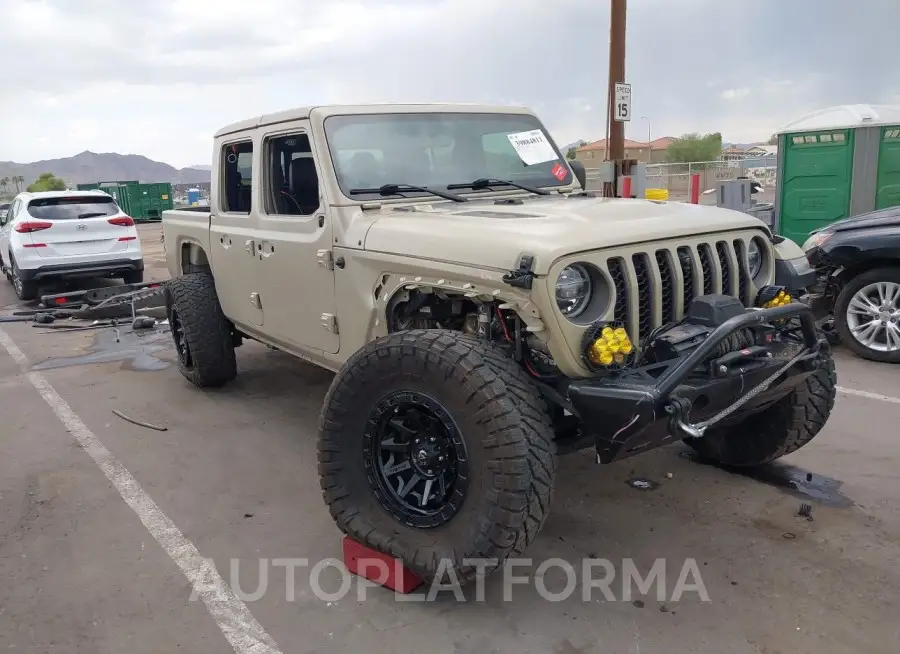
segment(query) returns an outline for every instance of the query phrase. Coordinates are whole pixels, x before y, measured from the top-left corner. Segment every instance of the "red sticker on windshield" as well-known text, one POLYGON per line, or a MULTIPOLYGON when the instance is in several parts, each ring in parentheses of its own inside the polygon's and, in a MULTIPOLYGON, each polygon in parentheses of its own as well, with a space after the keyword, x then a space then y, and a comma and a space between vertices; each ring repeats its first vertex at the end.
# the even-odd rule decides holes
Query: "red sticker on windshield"
POLYGON ((560 181, 564 180, 568 173, 568 171, 566 167, 557 162, 552 169, 552 175, 560 181))

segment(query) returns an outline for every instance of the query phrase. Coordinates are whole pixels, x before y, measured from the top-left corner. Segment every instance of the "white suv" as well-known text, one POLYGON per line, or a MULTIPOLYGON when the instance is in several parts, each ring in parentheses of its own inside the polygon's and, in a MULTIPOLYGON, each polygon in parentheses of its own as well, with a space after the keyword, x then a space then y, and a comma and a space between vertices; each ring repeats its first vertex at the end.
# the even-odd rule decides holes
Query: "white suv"
POLYGON ((142 282, 144 265, 139 235, 133 219, 122 212, 112 197, 100 191, 52 191, 54 192, 21 193, 14 199, 6 215, 0 219, 0 264, 21 300, 37 298, 39 282, 76 277, 107 277, 120 278, 130 284, 142 282))

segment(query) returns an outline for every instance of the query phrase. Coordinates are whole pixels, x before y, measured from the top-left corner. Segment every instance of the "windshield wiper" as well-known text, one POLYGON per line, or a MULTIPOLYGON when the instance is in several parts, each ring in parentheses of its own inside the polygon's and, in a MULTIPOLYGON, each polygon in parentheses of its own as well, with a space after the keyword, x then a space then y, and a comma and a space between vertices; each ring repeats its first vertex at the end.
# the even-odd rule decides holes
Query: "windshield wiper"
POLYGON ((518 183, 513 181, 488 178, 480 178, 468 183, 447 184, 447 189, 457 189, 470 188, 473 190, 480 190, 494 186, 510 186, 539 195, 550 195, 549 191, 518 183))
POLYGON ((467 198, 454 194, 436 190, 426 187, 407 184, 385 184, 377 188, 358 188, 349 190, 348 194, 352 195, 361 194, 379 194, 383 196, 396 195, 410 191, 415 191, 427 193, 449 200, 456 202, 466 202, 467 198))
POLYGON ((77 219, 83 219, 95 217, 105 216, 108 214, 105 212, 88 212, 86 213, 82 213, 77 215, 77 219))

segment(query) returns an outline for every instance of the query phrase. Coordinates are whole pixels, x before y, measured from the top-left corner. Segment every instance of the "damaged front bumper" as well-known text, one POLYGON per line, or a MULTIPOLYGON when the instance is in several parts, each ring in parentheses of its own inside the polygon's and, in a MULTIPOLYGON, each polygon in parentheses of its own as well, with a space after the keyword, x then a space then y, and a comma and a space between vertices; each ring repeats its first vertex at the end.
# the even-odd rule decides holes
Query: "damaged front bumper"
POLYGON ((820 366, 820 354, 829 348, 827 340, 818 335, 812 310, 802 302, 767 309, 749 309, 717 326, 699 346, 683 357, 626 371, 611 377, 573 381, 568 386, 567 395, 580 420, 582 433, 593 437, 600 463, 607 463, 634 455, 683 438, 702 437, 705 428, 714 422, 722 426, 741 420, 787 395, 820 366), (799 330, 783 328, 779 336, 743 359, 742 352, 729 354, 729 365, 708 365, 718 346, 737 330, 799 318, 799 330))

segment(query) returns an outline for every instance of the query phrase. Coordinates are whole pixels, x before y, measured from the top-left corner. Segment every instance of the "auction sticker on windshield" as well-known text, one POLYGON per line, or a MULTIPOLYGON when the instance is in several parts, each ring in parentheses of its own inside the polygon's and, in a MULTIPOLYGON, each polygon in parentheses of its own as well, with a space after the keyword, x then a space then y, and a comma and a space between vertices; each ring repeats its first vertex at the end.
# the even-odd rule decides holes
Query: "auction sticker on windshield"
POLYGON ((523 132, 508 134, 507 137, 518 155, 526 165, 534 165, 559 159, 553 147, 540 129, 523 132))
POLYGON ((557 162, 554 166, 551 172, 559 181, 563 181, 567 175, 568 171, 566 167, 557 162))

